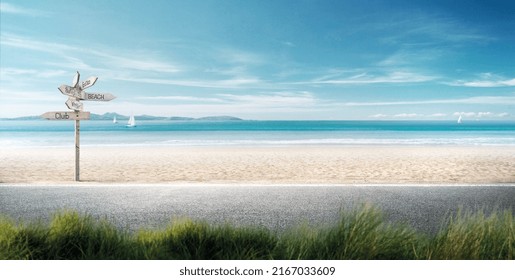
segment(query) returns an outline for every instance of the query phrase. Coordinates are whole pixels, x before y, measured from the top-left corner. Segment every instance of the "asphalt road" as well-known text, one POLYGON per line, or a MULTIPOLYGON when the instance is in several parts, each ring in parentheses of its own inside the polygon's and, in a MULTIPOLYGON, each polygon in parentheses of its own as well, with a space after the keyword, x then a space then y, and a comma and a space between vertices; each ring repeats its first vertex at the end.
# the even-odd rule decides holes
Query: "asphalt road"
POLYGON ((436 232, 445 217, 461 208, 468 210, 484 209, 487 213, 494 209, 509 210, 515 213, 515 185, 497 186, 296 186, 147 186, 113 186, 109 185, 95 186, 80 185, 68 186, 18 186, 0 185, 0 214, 25 221, 43 220, 47 222, 55 211, 63 209, 72 209, 98 217, 106 218, 121 228, 132 231, 142 227, 149 228, 161 228, 170 222, 173 217, 188 217, 195 220, 203 220, 213 223, 229 222, 235 225, 252 225, 263 226, 279 231, 306 222, 312 225, 328 225, 338 219, 340 209, 350 209, 364 203, 370 203, 382 209, 388 220, 406 223, 422 231, 430 233, 436 232))

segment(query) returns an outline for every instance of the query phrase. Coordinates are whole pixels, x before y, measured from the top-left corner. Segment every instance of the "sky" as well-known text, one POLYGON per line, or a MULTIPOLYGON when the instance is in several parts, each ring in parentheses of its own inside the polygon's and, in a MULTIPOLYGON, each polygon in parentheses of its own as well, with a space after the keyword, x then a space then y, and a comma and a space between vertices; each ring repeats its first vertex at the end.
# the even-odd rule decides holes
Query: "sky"
POLYGON ((111 93, 118 97, 110 102, 84 101, 84 110, 99 114, 114 112, 122 114, 197 117, 219 115, 229 115, 247 119, 270 120, 450 120, 462 115, 463 120, 515 120, 515 1, 328 1, 279 0, 125 1, 103 0, 74 1, 0 0, 0 117, 14 117, 41 114, 48 111, 65 111, 67 98, 56 89, 62 84, 71 85, 75 72, 80 71, 82 80, 95 75, 100 79, 85 92, 111 93))

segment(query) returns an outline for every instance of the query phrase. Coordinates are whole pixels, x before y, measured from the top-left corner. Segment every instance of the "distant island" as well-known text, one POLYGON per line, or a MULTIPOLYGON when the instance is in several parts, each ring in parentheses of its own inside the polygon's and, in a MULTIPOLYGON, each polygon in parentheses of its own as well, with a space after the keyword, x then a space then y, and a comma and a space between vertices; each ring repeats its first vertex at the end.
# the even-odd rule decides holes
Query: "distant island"
MULTIPOLYGON (((244 120, 239 118, 231 116, 210 116, 198 118, 184 117, 172 116, 174 117, 166 117, 146 115, 135 115, 136 120, 160 120, 183 121, 239 121, 244 120)), ((113 120, 114 116, 118 120, 128 120, 130 116, 127 116, 116 113, 94 114, 92 113, 90 116, 90 120, 113 120)), ((7 118, 0 118, 0 120, 37 120, 42 118, 39 116, 23 116, 25 117, 7 118)))

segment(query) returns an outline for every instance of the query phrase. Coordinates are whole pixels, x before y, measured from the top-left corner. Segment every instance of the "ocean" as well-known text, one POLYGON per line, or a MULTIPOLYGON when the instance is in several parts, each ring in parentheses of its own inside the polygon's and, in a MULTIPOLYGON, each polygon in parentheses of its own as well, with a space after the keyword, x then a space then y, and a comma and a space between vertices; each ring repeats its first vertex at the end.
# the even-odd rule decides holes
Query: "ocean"
MULTIPOLYGON (((470 121, 459 124, 454 121, 253 121, 249 120, 237 121, 154 121, 149 120, 137 121, 137 127, 127 128, 124 121, 115 124, 110 121, 90 120, 81 122, 81 146, 249 146, 316 145, 424 145, 499 146, 515 146, 515 122, 470 121)), ((0 147, 74 147, 74 123, 70 121, 26 120, 1 120, 0 125, 0 147)))

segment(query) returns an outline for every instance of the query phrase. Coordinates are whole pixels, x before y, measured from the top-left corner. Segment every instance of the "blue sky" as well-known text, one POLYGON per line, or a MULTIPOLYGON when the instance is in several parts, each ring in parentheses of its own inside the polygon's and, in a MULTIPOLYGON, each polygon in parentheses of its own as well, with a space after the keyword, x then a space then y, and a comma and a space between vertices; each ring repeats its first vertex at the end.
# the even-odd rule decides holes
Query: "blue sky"
POLYGON ((116 112, 124 114, 142 114, 197 117, 212 115, 231 115, 247 119, 369 119, 380 120, 433 119, 437 120, 456 119, 460 113, 464 119, 515 120, 515 1, 287 1, 283 0, 257 1, 2 1, 0 7, 0 117, 35 115, 54 110, 65 110, 66 97, 56 89, 62 84, 70 84, 77 69, 83 78, 99 76, 97 83, 86 92, 111 92, 118 98, 109 102, 85 102, 84 109, 95 113, 116 112))

